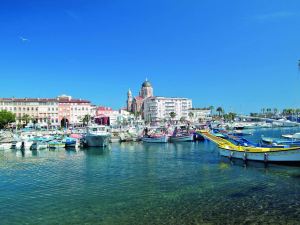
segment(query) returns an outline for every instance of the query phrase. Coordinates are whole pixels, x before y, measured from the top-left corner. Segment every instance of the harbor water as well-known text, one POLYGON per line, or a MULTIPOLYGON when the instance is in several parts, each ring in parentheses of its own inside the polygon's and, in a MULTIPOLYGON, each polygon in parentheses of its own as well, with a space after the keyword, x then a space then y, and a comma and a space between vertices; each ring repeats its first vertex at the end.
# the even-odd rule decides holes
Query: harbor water
MULTIPOLYGON (((253 163, 245 164, 239 161, 232 162, 220 157, 217 146, 207 141, 194 143, 161 144, 126 143, 118 144, 111 144, 109 148, 104 149, 98 148, 77 151, 67 151, 63 150, 55 151, 44 150, 37 152, 28 152, 22 155, 20 151, 9 150, 0 152, 0 224, 145 224, 266 224, 297 224, 300 220, 300 167, 294 166, 253 163)), ((254 131, 254 135, 248 138, 252 140, 258 140, 262 134, 266 136, 278 137, 282 134, 295 133, 298 129, 263 129, 254 131)))

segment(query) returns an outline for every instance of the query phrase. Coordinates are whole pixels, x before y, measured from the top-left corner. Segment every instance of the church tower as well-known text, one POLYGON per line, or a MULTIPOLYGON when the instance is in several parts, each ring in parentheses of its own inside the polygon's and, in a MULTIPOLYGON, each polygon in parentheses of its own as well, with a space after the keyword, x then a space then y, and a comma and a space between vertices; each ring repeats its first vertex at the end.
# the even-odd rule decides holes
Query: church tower
POLYGON ((153 88, 150 82, 146 79, 146 80, 142 85, 142 86, 141 90, 140 95, 143 99, 151 97, 153 97, 153 88))
POLYGON ((131 90, 129 88, 127 95, 127 111, 131 112, 132 111, 132 107, 133 99, 131 90))

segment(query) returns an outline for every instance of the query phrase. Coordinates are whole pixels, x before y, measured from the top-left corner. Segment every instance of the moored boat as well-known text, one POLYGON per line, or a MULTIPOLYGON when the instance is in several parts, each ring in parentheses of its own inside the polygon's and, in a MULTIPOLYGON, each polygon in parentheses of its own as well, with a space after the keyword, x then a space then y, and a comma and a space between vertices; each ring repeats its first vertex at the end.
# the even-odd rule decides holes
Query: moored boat
POLYGON ((87 127, 87 132, 83 139, 84 145, 84 146, 89 147, 105 147, 109 145, 109 143, 111 135, 106 126, 94 125, 92 125, 87 127))
POLYGON ((300 147, 288 148, 255 148, 257 147, 250 148, 246 148, 242 147, 239 149, 233 149, 228 146, 224 145, 220 145, 220 155, 231 158, 236 158, 246 160, 250 160, 268 162, 299 162, 300 160, 300 147))
POLYGON ((65 148, 78 148, 79 146, 79 141, 75 138, 67 137, 69 138, 65 138, 63 141, 64 144, 65 142, 65 148))
POLYGON ((291 147, 287 146, 281 147, 266 147, 246 146, 242 146, 236 145, 229 141, 222 138, 216 137, 207 131, 202 131, 201 134, 207 139, 217 144, 220 149, 220 155, 225 157, 241 159, 246 160, 250 160, 268 162, 300 162, 300 147, 291 147))
POLYGON ((50 141, 48 144, 49 149, 61 149, 65 148, 65 143, 61 142, 63 141, 59 141, 53 140, 55 141, 50 141))
POLYGON ((146 143, 168 143, 169 139, 170 138, 166 135, 161 135, 163 136, 146 136, 142 138, 142 141, 146 143))
POLYGON ((0 150, 7 150, 11 148, 12 147, 12 143, 0 143, 0 150))
POLYGON ((170 142, 190 142, 194 141, 194 135, 192 134, 184 134, 186 135, 181 135, 171 136, 170 138, 170 142))
POLYGON ((41 150, 46 149, 48 148, 48 144, 47 142, 37 141, 35 143, 34 141, 30 148, 30 150, 41 150))

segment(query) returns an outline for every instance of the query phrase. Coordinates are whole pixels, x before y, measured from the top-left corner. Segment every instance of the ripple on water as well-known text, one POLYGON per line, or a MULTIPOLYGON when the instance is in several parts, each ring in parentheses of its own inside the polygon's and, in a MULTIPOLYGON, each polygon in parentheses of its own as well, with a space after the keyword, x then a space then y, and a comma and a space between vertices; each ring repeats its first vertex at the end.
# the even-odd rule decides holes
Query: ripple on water
MULTIPOLYGON (((218 150, 212 143, 205 142, 201 143, 187 143, 176 145, 113 144, 110 149, 103 150, 97 149, 76 152, 56 151, 43 151, 33 155, 28 154, 23 158, 14 151, 0 152, 0 219, 3 224, 177 224, 250 224, 256 223, 293 224, 300 220, 299 194, 300 190, 299 176, 300 172, 298 167, 275 166, 271 165, 265 169, 263 164, 249 164, 247 168, 241 164, 222 160, 218 154, 218 150)), ((254 138, 258 138, 262 133, 256 133, 254 138)))

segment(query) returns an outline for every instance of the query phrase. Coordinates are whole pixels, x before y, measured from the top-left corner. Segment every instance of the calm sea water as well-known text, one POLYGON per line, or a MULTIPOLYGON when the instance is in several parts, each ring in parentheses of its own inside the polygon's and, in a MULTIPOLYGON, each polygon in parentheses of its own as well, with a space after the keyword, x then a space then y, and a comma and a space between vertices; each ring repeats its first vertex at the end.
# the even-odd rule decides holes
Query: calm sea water
MULTIPOLYGON (((300 167, 295 167, 279 165, 270 165, 266 167, 260 163, 249 163, 247 167, 239 161, 233 163, 219 156, 218 148, 213 144, 206 141, 197 143, 167 144, 144 144, 140 143, 124 144, 112 144, 109 149, 92 149, 76 152, 62 150, 58 151, 42 151, 35 153, 28 153, 23 158, 19 151, 0 151, 0 224, 162 224, 266 224, 300 224, 300 167)), ((262 133, 266 136, 279 136, 283 133, 294 133, 297 129, 269 130, 255 131, 251 139, 256 141, 262 133)))

